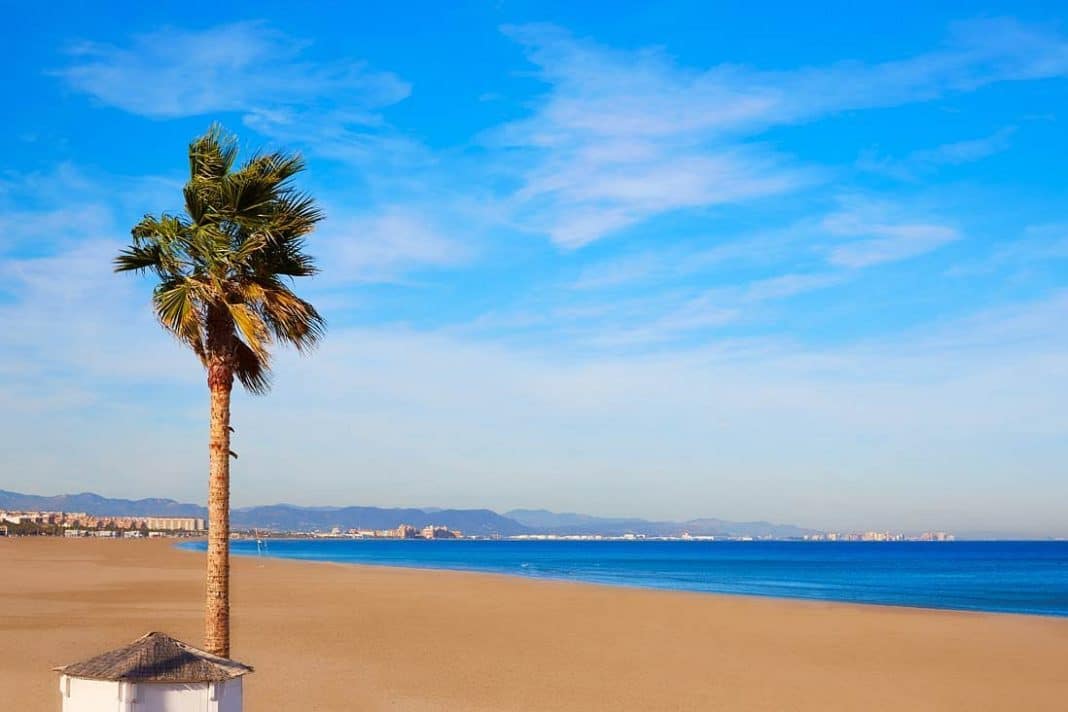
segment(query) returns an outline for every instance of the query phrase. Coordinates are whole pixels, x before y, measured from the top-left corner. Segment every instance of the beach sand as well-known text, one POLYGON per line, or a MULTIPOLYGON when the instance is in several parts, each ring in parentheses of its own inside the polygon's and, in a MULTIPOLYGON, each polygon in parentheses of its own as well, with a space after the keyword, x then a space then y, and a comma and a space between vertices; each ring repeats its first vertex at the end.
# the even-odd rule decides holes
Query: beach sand
MULTIPOLYGON (((257 668, 246 680, 246 711, 309 710, 912 710, 1068 710, 1068 619, 953 612, 636 590, 476 574, 235 558, 233 578, 233 657, 257 668)), ((58 677, 50 668, 96 654, 155 629, 198 645, 201 639, 203 554, 176 550, 171 541, 107 541, 0 538, 0 708, 22 712, 59 710, 58 677)))

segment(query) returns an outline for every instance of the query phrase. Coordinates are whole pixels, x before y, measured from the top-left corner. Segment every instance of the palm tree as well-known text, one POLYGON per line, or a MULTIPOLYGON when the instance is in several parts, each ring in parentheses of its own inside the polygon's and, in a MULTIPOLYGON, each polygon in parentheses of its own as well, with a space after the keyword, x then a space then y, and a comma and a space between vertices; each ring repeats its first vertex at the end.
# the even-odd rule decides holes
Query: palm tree
POLYGON ((153 272, 158 281, 153 292, 153 309, 163 327, 194 352, 206 370, 210 393, 209 514, 205 648, 213 654, 229 657, 229 481, 231 452, 230 401, 235 376, 251 394, 267 393, 270 383, 270 347, 276 342, 294 345, 301 353, 314 346, 324 333, 325 322, 313 306, 290 290, 291 278, 311 276, 317 272, 313 259, 304 252, 304 240, 324 216, 310 196, 295 189, 292 179, 305 168, 301 156, 279 152, 257 153, 235 170, 238 149, 236 137, 215 125, 189 146, 190 178, 184 189, 184 213, 145 216, 132 230, 132 243, 114 259, 115 271, 153 272))

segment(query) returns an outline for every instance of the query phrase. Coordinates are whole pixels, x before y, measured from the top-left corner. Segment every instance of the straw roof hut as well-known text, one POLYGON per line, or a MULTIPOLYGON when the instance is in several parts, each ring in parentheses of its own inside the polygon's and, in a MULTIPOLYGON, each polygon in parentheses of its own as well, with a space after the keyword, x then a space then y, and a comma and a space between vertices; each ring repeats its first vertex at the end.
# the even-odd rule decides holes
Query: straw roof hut
POLYGON ((240 712, 242 708, 242 676, 253 671, 251 667, 229 659, 218 657, 177 640, 163 633, 151 632, 127 645, 83 661, 56 668, 61 675, 60 684, 63 712, 240 712))

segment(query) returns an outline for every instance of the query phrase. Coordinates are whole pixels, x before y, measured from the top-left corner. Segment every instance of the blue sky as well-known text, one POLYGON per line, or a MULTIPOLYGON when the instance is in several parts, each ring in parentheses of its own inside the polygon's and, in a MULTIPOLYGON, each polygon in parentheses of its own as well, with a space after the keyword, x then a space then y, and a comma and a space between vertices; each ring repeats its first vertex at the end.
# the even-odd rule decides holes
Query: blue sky
POLYGON ((772 519, 825 528, 940 528, 1068 535, 1063 505, 1068 499, 1068 183, 1065 179, 1068 27, 1053 3, 885 7, 683 3, 625 4, 505 2, 309 8, 264 2, 220 9, 216 4, 16 7, 7 10, 0 220, 0 424, 5 434, 2 488, 45 493, 79 491, 203 500, 207 401, 199 366, 151 322, 148 283, 111 275, 109 262, 140 214, 178 209, 187 142, 216 119, 240 134, 245 146, 300 149, 310 161, 303 185, 320 197, 329 217, 311 243, 324 274, 299 287, 326 312, 331 334, 311 359, 282 354, 269 398, 238 398, 234 500, 237 505, 276 502, 557 509, 619 515, 772 519))

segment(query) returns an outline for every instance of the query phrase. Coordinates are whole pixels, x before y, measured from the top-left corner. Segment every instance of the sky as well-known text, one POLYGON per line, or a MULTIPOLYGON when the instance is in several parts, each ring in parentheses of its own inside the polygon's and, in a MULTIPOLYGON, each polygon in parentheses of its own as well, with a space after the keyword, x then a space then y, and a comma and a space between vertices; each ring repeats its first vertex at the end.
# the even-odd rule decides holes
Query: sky
POLYGON ((299 185, 319 198, 328 218, 308 244, 323 273, 295 285, 328 318, 329 336, 310 357, 280 352, 270 396, 235 396, 233 503, 528 508, 654 518, 764 519, 826 529, 954 530, 1068 536, 1068 131, 1068 23, 1058 3, 764 3, 489 2, 356 4, 206 3, 20 3, 5 7, 0 197, 0 488, 43 494, 78 492, 205 501, 207 393, 200 366, 152 321, 149 280, 111 273, 111 261, 142 214, 180 210, 188 143, 216 120, 239 135, 243 148, 299 150, 309 163, 299 185))

